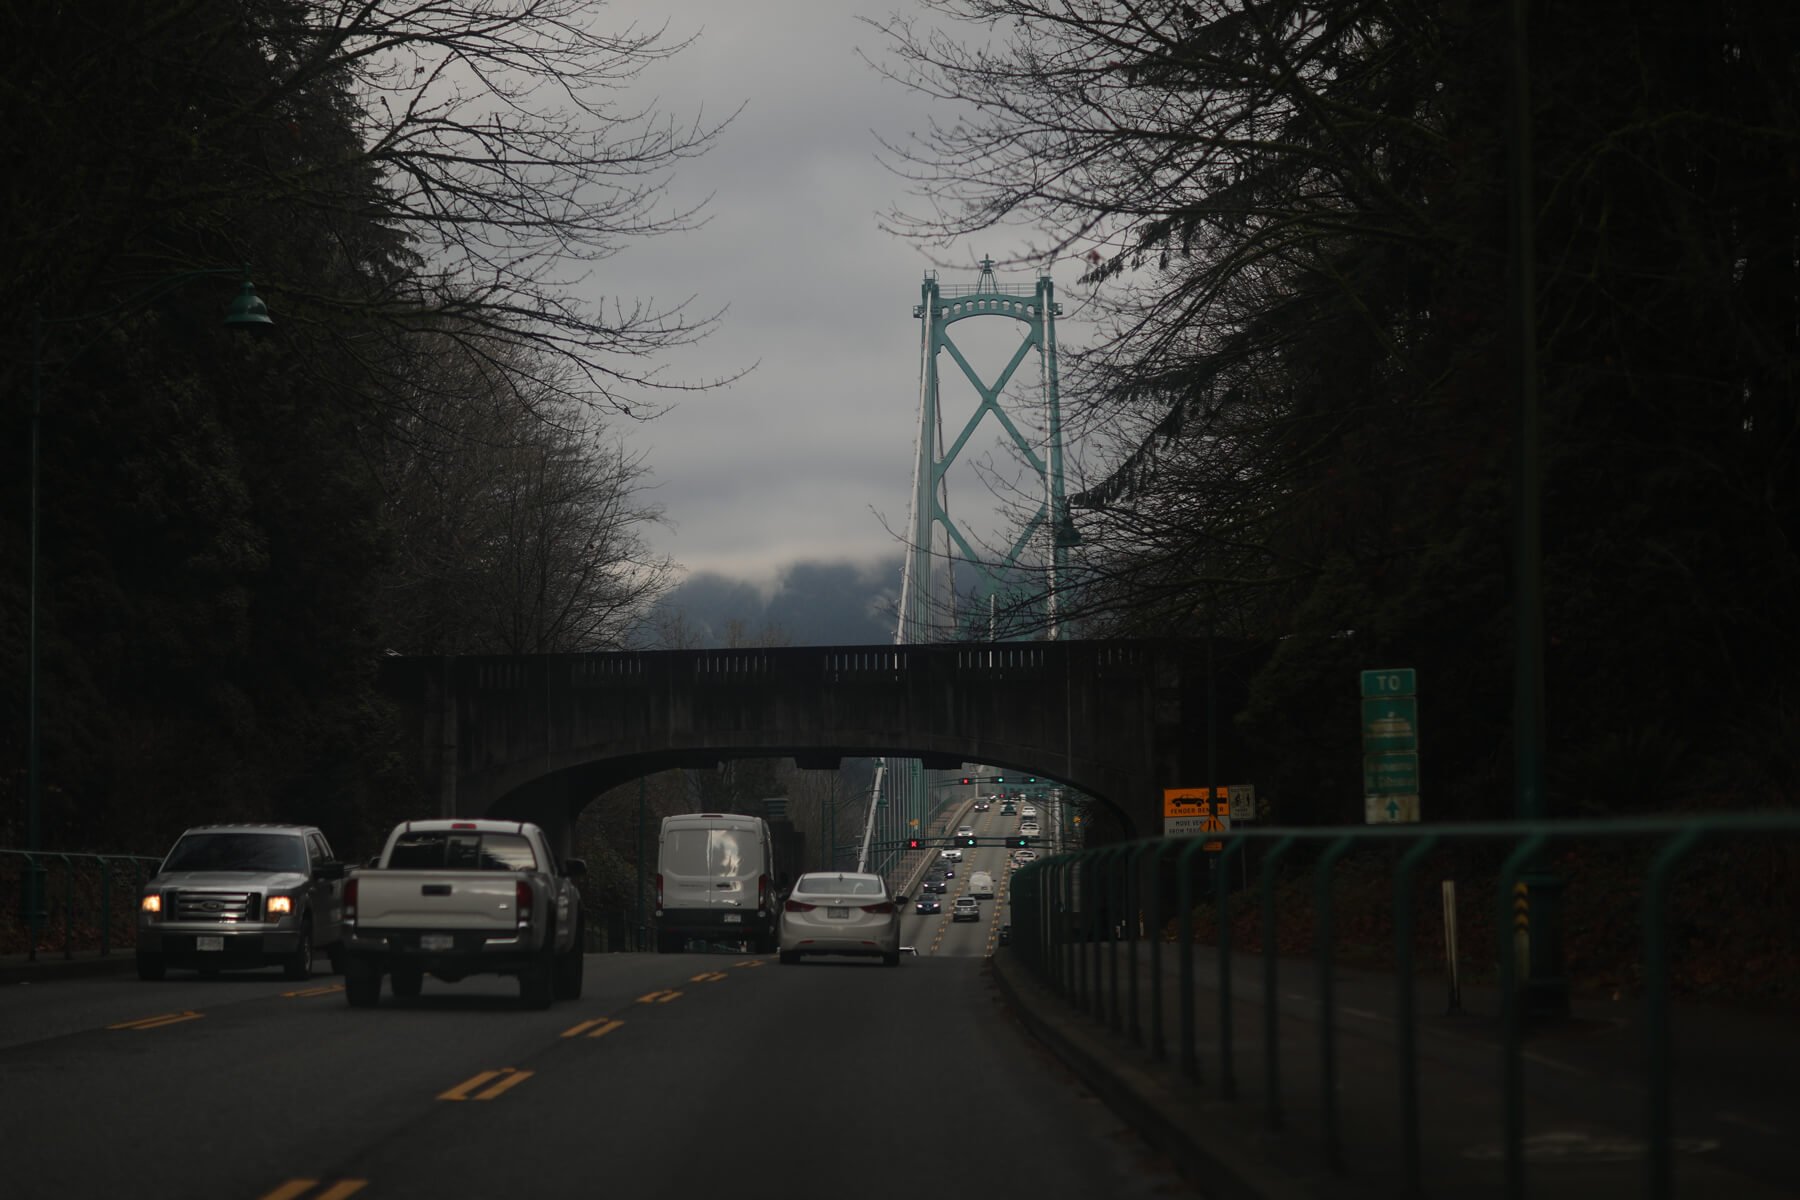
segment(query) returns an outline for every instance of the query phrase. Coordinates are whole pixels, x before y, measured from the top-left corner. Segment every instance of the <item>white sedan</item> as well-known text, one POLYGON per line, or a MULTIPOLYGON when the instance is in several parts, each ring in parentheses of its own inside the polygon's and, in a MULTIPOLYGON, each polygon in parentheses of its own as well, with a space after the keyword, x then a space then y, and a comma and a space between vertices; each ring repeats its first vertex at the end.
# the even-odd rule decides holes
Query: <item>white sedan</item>
POLYGON ((887 967, 899 965, 900 917, 908 897, 891 895, 882 876, 847 872, 813 872, 802 875, 785 902, 780 916, 778 936, 779 961, 784 964, 796 964, 803 954, 879 956, 887 967))
POLYGON ((955 862, 959 862, 963 860, 963 851, 959 848, 949 848, 941 851, 940 858, 945 861, 955 862))

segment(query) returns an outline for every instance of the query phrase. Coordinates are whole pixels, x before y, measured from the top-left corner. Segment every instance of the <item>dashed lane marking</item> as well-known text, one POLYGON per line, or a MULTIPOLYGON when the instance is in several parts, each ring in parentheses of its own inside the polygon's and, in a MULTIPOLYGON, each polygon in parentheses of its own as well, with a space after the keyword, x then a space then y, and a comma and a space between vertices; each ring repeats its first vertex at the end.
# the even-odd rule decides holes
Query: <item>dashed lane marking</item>
POLYGON ((112 1030, 148 1030, 202 1018, 205 1014, 188 1010, 177 1013, 165 1013, 110 1025, 106 1028, 112 1030))
POLYGON ((682 992, 678 990, 663 989, 638 997, 636 1002, 642 1004, 667 1003, 681 996, 682 992))
POLYGON ((438 1099, 454 1101, 475 1100, 492 1100, 532 1076, 535 1072, 508 1067, 480 1073, 447 1091, 439 1094, 438 1099))
MULTIPOLYGON (((321 1181, 314 1179, 299 1178, 286 1181, 278 1187, 262 1196, 258 1200, 297 1200, 308 1195, 321 1181)), ((366 1186, 367 1179, 343 1179, 328 1183, 323 1190, 311 1196, 309 1200, 344 1200, 366 1186)))
POLYGON ((286 992, 282 993, 283 998, 310 997, 322 996, 344 991, 343 984, 334 984, 286 992))
POLYGON ((564 1039, 584 1036, 591 1038, 601 1037, 621 1027, 624 1022, 613 1018, 601 1017, 582 1022, 560 1034, 564 1039))

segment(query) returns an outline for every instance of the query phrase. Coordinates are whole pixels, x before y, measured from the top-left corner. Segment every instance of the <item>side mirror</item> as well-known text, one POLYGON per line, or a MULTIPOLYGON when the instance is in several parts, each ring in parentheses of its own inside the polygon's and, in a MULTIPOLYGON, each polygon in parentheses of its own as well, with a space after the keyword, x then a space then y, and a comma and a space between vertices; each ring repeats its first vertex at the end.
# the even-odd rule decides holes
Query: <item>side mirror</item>
POLYGON ((346 864, 338 860, 326 860, 321 862, 315 871, 316 877, 325 880, 338 880, 344 878, 346 871, 346 864))
POLYGON ((571 858, 564 863, 564 874, 572 878, 585 876, 587 872, 585 861, 578 858, 571 858))

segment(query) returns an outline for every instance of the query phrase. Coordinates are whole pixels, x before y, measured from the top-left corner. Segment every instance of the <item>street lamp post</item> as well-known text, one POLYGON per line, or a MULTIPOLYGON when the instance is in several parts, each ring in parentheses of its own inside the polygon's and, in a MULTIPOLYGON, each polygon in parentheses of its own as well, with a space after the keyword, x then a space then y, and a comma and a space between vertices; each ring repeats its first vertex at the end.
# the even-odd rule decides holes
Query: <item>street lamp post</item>
MULTIPOLYGON (((1543 590, 1542 586, 1540 426, 1535 299, 1535 206, 1533 198, 1531 108, 1526 1, 1514 0, 1511 9, 1511 108, 1508 126, 1508 173, 1514 366, 1517 390, 1514 568, 1515 641, 1514 687, 1515 816, 1519 821, 1539 822, 1548 816, 1545 763, 1543 590)), ((1565 1017, 1569 1011, 1568 981, 1563 973, 1560 931, 1562 885, 1541 854, 1527 865, 1524 879, 1529 900, 1529 967, 1522 984, 1527 1013, 1536 1017, 1565 1017)))
MULTIPOLYGON (((38 589, 40 529, 40 432, 43 398, 43 366, 46 337, 50 327, 82 325, 114 317, 169 294, 195 279, 241 273, 235 268, 193 270, 163 280, 109 308, 66 317, 46 318, 38 308, 33 319, 30 426, 27 713, 27 779, 26 834, 27 866, 24 878, 24 901, 28 931, 28 958, 34 962, 43 918, 44 872, 37 859, 42 846, 38 589)), ((244 284, 227 311, 222 323, 234 329, 261 329, 273 324, 244 267, 244 284)))

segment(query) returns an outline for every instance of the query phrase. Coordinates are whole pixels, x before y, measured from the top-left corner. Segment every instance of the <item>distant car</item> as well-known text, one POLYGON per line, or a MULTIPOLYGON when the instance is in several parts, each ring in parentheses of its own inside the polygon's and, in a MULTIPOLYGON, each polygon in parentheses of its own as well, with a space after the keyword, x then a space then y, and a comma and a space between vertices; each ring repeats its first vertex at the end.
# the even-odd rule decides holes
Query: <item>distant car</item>
POLYGON ((941 902, 935 894, 926 894, 920 896, 916 903, 915 907, 917 914, 933 914, 941 912, 941 902))
POLYGON ((1034 820, 1039 816, 1036 808, 1032 806, 1025 806, 1019 814, 1022 820, 1034 820))
POLYGON ((989 801, 982 800, 975 803, 973 807, 974 811, 978 811, 982 812, 989 811, 990 805, 989 801))
POLYGON ((946 848, 940 852, 940 860, 946 863, 951 863, 960 862, 963 857, 963 851, 959 848, 946 848))
POLYGON ((963 825, 958 827, 955 834, 956 838, 970 838, 975 836, 975 832, 971 825, 963 825))
POLYGON ((899 965, 900 912, 908 897, 891 894, 880 875, 844 872, 809 872, 800 877, 784 904, 779 923, 778 941, 779 961, 784 964, 797 964, 803 954, 879 956, 886 967, 899 965))
POLYGON ((1034 861, 1038 856, 1037 851, 1027 848, 1014 851, 1012 857, 1015 862, 1022 863, 1034 861))
POLYGON ((922 886, 925 893, 942 894, 947 892, 947 880, 940 879, 927 879, 922 886))
POLYGON ((1017 806, 1010 802, 1002 804, 1002 815, 1017 815, 1017 806))
POLYGON ((964 896, 956 899, 952 911, 952 920, 956 922, 967 920, 976 921, 980 920, 980 910, 978 902, 972 897, 964 896))

